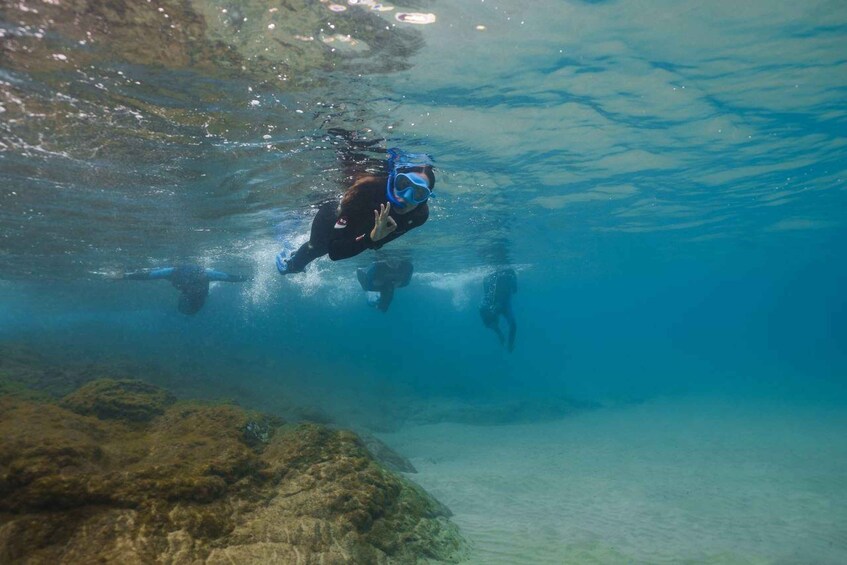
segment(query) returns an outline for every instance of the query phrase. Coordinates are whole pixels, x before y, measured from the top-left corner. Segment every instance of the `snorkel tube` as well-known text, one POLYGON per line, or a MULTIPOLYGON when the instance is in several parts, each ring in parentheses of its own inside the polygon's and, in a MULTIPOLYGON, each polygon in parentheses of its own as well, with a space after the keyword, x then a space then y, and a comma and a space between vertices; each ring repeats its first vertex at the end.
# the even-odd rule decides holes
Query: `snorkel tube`
POLYGON ((401 208, 407 206, 398 200, 394 193, 394 185, 397 173, 404 169, 408 169, 427 166, 432 167, 433 162, 430 156, 424 153, 408 153, 396 147, 387 149, 389 174, 386 186, 386 193, 388 201, 394 206, 401 208))

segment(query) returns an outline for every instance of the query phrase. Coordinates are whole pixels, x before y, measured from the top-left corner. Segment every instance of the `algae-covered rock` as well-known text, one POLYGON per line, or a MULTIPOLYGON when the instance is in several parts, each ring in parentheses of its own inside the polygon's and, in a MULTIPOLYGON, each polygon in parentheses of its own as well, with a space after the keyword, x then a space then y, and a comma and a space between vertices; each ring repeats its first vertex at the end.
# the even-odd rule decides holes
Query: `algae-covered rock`
POLYGON ((164 412, 165 408, 174 402, 173 396, 165 390, 145 382, 134 380, 101 379, 88 383, 62 400, 63 406, 79 414, 96 416, 101 419, 119 419, 133 421, 147 421, 164 412))
POLYGON ((242 440, 248 445, 255 447, 260 447, 265 444, 269 443, 274 434, 275 430, 284 423, 282 418, 265 416, 250 420, 242 427, 242 440))
POLYGON ((419 487, 378 465, 356 434, 315 424, 293 425, 234 406, 175 403, 165 391, 134 381, 101 381, 90 383, 57 405, 14 396, 0 397, 0 558, 0 562, 243 563, 414 563, 422 561, 457 561, 464 543, 455 526, 448 521, 449 511, 419 487))
POLYGON ((359 434, 363 442, 370 453, 373 457, 387 468, 395 472, 414 473, 418 473, 413 464, 405 457, 397 452, 378 438, 368 433, 360 432, 359 434))
POLYGON ((90 476, 97 474, 98 464, 104 453, 101 441, 107 433, 98 421, 79 417, 51 404, 37 403, 10 397, 0 397, 0 430, 2 434, 0 444, 0 511, 17 511, 46 508, 67 508, 95 502, 95 498, 85 484, 90 476))
POLYGON ((209 563, 259 562, 275 555, 289 558, 306 557, 306 562, 351 563, 412 563, 424 558, 441 561, 455 561, 460 554, 464 543, 456 528, 448 521, 449 511, 420 488, 378 465, 355 434, 310 424, 281 428, 262 457, 269 464, 263 473, 279 483, 273 496, 242 520, 229 537, 230 544, 211 552, 209 563))

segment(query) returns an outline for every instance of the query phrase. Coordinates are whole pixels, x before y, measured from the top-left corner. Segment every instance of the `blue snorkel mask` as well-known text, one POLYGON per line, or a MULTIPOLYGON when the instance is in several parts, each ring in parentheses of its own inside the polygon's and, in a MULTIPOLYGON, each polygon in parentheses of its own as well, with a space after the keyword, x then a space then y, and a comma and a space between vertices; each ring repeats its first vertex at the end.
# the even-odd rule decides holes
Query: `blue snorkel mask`
POLYGON ((432 159, 424 153, 407 153, 397 148, 392 148, 387 151, 388 157, 388 164, 390 171, 386 188, 387 198, 392 205, 402 208, 408 203, 416 205, 426 202, 430 198, 434 196, 427 175, 409 169, 432 166, 432 159))

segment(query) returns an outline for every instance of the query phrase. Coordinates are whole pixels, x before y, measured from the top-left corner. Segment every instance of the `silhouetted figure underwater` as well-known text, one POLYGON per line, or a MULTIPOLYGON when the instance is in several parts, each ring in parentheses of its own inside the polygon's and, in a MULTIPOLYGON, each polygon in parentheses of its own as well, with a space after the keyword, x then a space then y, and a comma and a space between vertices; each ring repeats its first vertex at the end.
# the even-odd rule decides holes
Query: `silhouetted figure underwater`
POLYGON ((185 264, 172 267, 166 267, 125 273, 121 278, 125 280, 169 280, 174 287, 179 290, 181 294, 178 303, 178 311, 186 315, 192 315, 197 313, 204 305, 209 292, 209 283, 213 281, 232 282, 245 282, 250 280, 250 276, 233 275, 223 272, 191 264, 185 264))
POLYGON ((512 295, 517 292, 517 279, 515 271, 510 268, 496 271, 486 276, 483 281, 483 298, 479 310, 480 315, 485 326, 496 333, 501 343, 506 343, 509 351, 513 351, 516 334, 516 323, 511 303, 512 295), (500 315, 505 318, 509 327, 508 339, 507 343, 500 328, 499 321, 500 315))
POLYGON ((357 276, 362 288, 367 294, 368 304, 383 312, 387 312, 394 295, 395 288, 408 286, 413 272, 413 264, 407 260, 391 261, 381 260, 373 263, 367 268, 357 268, 357 276))
POLYGON ((276 259, 277 270, 283 275, 302 272, 311 261, 327 254, 332 261, 353 257, 368 249, 377 249, 426 222, 429 214, 428 200, 436 183, 431 158, 424 154, 407 153, 397 149, 389 149, 383 173, 359 175, 339 200, 333 199, 321 204, 311 226, 310 239, 295 251, 287 241, 276 259))

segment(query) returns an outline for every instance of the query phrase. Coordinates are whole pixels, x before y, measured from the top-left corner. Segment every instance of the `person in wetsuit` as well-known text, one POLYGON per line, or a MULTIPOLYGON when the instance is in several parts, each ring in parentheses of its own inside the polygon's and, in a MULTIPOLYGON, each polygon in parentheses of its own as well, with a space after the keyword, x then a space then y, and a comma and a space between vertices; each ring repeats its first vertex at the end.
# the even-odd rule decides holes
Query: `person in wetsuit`
POLYGON ((479 310, 480 315, 485 326, 496 333, 501 343, 505 342, 504 336, 499 325, 499 317, 503 316, 506 320, 509 327, 507 346, 509 351, 513 351, 516 333, 516 323, 511 304, 512 295, 517 292, 517 280, 515 270, 508 268, 496 271, 486 276, 483 281, 483 298, 479 310))
POLYGON ((409 154, 397 149, 388 149, 387 174, 371 174, 360 176, 339 200, 326 201, 320 206, 311 226, 310 239, 294 252, 286 241, 283 249, 276 257, 276 265, 280 274, 284 275, 302 272, 311 261, 327 254, 332 261, 353 257, 368 249, 376 249, 425 223, 429 216, 428 199, 432 196, 435 180, 431 159, 423 154, 409 154))
POLYGON ((247 282, 251 277, 237 275, 233 275, 191 264, 186 264, 173 267, 166 267, 149 270, 137 271, 123 274, 122 279, 127 280, 150 280, 167 279, 181 293, 178 303, 178 310, 185 315, 192 315, 197 313, 204 305, 209 292, 209 283, 213 281, 234 282, 247 282))
POLYGON ((367 268, 357 268, 357 276, 362 288, 367 294, 368 304, 383 312, 387 312, 394 295, 395 288, 407 286, 412 278, 413 266, 409 260, 389 261, 381 260, 373 263, 367 268))

